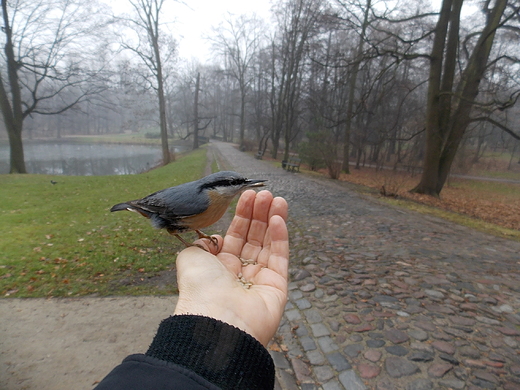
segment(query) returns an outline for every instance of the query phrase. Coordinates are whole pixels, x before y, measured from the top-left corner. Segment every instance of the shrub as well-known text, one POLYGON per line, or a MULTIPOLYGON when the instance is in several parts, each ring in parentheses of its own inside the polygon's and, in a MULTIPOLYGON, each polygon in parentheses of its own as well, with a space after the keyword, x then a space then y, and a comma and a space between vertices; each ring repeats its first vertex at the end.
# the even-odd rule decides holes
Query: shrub
POLYGON ((325 162, 322 154, 319 148, 309 142, 301 142, 298 147, 299 156, 302 160, 302 162, 309 166, 312 171, 317 171, 317 170, 325 167, 325 162))

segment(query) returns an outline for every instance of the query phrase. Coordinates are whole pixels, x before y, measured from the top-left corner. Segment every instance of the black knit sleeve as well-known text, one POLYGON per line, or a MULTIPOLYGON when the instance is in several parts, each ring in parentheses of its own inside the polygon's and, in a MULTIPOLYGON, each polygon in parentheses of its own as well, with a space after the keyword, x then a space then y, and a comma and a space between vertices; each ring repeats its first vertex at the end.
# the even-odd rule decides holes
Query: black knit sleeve
POLYGON ((191 370, 215 385, 223 389, 273 390, 274 384, 274 364, 268 352, 255 338, 233 326, 211 318, 191 315, 171 316, 162 321, 155 337, 146 354, 146 355, 177 364, 191 370))

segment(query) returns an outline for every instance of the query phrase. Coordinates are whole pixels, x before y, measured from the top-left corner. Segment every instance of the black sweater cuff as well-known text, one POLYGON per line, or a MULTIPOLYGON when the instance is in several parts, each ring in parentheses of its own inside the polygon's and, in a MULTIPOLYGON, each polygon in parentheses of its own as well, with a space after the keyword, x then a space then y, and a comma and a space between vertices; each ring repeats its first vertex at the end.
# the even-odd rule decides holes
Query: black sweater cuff
POLYGON ((191 315, 180 315, 170 317, 162 321, 155 337, 146 354, 153 357, 180 365, 194 372, 214 384, 224 389, 274 389, 274 364, 268 352, 255 338, 233 326, 211 318, 191 315))

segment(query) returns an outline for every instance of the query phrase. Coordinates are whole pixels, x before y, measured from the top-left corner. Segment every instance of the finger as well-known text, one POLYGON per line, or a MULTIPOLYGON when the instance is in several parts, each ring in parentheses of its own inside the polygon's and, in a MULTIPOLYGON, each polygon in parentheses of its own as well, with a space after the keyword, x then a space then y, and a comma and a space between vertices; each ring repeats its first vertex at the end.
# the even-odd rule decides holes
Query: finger
POLYGON ((288 257, 289 255, 289 248, 287 227, 285 221, 281 215, 273 215, 270 219, 269 226, 266 232, 263 247, 256 261, 263 266, 268 268, 273 250, 276 256, 281 255, 288 257), (280 248, 278 244, 283 241, 284 247, 280 248), (287 253, 284 252, 286 249, 287 253))
MULTIPOLYGON (((284 198, 280 197, 273 198, 273 200, 269 214, 269 220, 275 215, 281 216, 285 223, 287 223, 288 215, 288 206, 287 202, 284 198)), ((264 246, 265 246, 270 244, 271 240, 269 229, 265 237, 264 246)))
POLYGON ((277 197, 273 199, 269 212, 269 219, 274 215, 278 215, 282 217, 285 221, 287 221, 288 215, 288 206, 287 202, 284 198, 280 197, 277 197))
POLYGON ((243 250, 243 254, 255 259, 265 240, 265 235, 267 230, 270 210, 273 197, 269 191, 261 191, 256 195, 252 217, 246 243, 245 244, 243 250))
POLYGON ((240 197, 235 211, 235 215, 226 234, 223 245, 222 252, 230 253, 238 255, 240 252, 246 239, 252 214, 256 193, 252 190, 246 190, 240 197))
POLYGON ((269 222, 269 232, 271 240, 270 247, 270 254, 267 267, 283 277, 286 281, 288 276, 289 252, 289 245, 288 232, 286 224, 282 217, 278 215, 274 215, 269 222))
POLYGON ((211 254, 215 255, 219 253, 223 246, 224 239, 219 235, 212 235, 211 237, 216 239, 217 240, 217 244, 213 241, 211 239, 205 238, 198 239, 193 242, 194 245, 197 245, 201 247, 211 254))

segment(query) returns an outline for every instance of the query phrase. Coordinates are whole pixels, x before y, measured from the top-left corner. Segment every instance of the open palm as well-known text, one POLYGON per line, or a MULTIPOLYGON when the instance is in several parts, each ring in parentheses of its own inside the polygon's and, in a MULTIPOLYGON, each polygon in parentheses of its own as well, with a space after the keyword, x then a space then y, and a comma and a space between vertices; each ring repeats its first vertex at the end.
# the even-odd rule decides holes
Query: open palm
POLYGON ((217 236, 218 248, 207 238, 195 242, 210 251, 208 252, 196 247, 187 248, 180 253, 177 259, 179 298, 174 314, 190 314, 208 316, 230 324, 250 334, 264 345, 272 338, 279 324, 287 299, 287 279, 289 248, 286 224, 288 209, 286 201, 281 197, 274 198, 269 191, 254 192, 250 190, 243 193, 238 202, 235 216, 224 238, 217 236))

